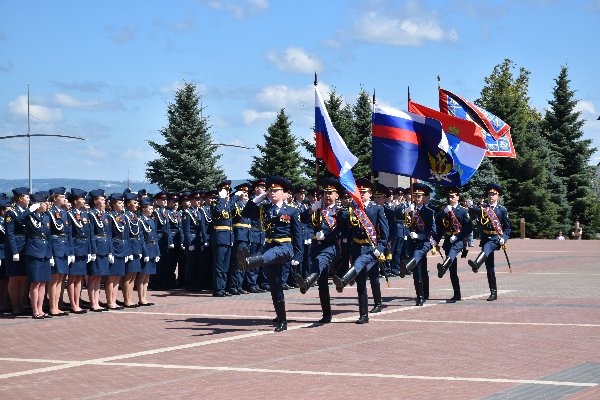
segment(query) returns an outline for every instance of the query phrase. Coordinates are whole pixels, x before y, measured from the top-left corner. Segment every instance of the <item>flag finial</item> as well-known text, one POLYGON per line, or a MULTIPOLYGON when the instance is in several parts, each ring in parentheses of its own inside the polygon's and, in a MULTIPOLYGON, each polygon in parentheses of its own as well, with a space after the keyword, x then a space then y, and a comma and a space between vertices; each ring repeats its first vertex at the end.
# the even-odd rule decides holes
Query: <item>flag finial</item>
POLYGON ((314 86, 317 86, 318 82, 317 78, 317 74, 315 71, 314 78, 314 86))

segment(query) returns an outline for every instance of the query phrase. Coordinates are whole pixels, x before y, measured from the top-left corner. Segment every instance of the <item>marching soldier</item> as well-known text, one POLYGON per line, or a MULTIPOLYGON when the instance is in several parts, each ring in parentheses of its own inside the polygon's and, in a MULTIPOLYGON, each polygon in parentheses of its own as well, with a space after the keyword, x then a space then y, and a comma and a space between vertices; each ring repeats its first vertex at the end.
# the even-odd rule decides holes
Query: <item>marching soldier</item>
MULTIPOLYGON (((248 201, 248 193, 251 187, 251 183, 243 183, 235 187, 236 192, 233 203, 232 212, 232 220, 234 237, 233 254, 236 254, 240 245, 250 247, 250 236, 251 222, 249 218, 242 216, 242 211, 248 201)), ((231 257, 227 283, 229 290, 233 289, 240 294, 247 294, 248 292, 243 289, 244 273, 241 272, 237 263, 237 257, 231 257)))
POLYGON ((280 332, 287 329, 287 322, 285 304, 282 283, 282 265, 291 260, 292 265, 297 266, 302 261, 303 241, 301 224, 298 209, 287 204, 285 200, 292 188, 291 181, 278 176, 272 176, 267 179, 268 194, 271 204, 261 204, 262 200, 267 197, 267 193, 263 193, 247 203, 241 215, 252 218, 260 217, 266 232, 266 242, 262 253, 249 254, 248 248, 240 246, 237 254, 238 260, 238 265, 242 265, 246 270, 265 266, 268 276, 272 299, 277 316, 275 332, 280 332))
POLYGON ((411 245, 411 257, 406 266, 407 271, 412 272, 417 299, 415 306, 422 306, 428 296, 424 289, 424 280, 427 274, 426 257, 431 248, 437 245, 434 239, 436 229, 434 216, 434 212, 425 205, 425 196, 430 195, 431 189, 427 185, 420 183, 415 183, 413 186, 414 204, 409 205, 408 210, 411 214, 411 223, 409 227, 409 234, 411 245))
POLYGON ((437 232, 436 239, 438 243, 444 238, 443 248, 446 256, 445 262, 437 264, 438 273, 438 277, 442 278, 448 269, 450 269, 450 278, 453 290, 453 297, 447 301, 453 303, 461 300, 460 284, 457 272, 457 255, 465 252, 467 239, 472 231, 472 223, 467 209, 460 206, 459 201, 460 192, 459 188, 451 187, 446 192, 448 203, 444 209, 436 215, 436 222, 437 232))
POLYGON ((488 282, 491 294, 486 301, 493 301, 497 300, 497 288, 495 272, 494 256, 494 252, 498 250, 505 245, 509 238, 511 231, 507 209, 498 204, 499 196, 503 195, 503 189, 499 184, 491 182, 485 188, 489 203, 470 208, 470 211, 474 218, 478 219, 480 223, 480 245, 483 249, 474 261, 470 260, 468 262, 475 274, 479 269, 485 262, 488 282))
POLYGON ((349 237, 350 255, 353 260, 353 264, 349 271, 340 279, 337 275, 333 278, 337 291, 341 293, 346 285, 356 278, 360 316, 356 323, 364 324, 369 322, 368 313, 368 296, 366 286, 367 276, 370 280, 375 306, 370 312, 375 313, 381 311, 382 307, 381 291, 379 281, 379 271, 378 264, 386 248, 389 235, 389 226, 385 217, 383 207, 376 205, 371 199, 374 187, 372 182, 364 178, 358 178, 356 183, 364 204, 364 212, 356 206, 350 208, 346 214, 349 222, 349 237))

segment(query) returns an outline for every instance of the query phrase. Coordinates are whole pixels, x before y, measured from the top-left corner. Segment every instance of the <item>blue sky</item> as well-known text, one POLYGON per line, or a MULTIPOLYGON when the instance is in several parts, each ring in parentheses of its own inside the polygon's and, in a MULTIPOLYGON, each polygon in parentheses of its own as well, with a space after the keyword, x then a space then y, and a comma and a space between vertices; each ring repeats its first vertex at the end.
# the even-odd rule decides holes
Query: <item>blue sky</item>
MULTIPOLYGON (((600 0, 563 1, 541 0, 503 1, 412 1, 368 0, 358 1, 192 0, 16 1, 0 0, 0 136, 27 133, 27 83, 31 91, 31 132, 84 136, 86 141, 34 137, 32 148, 32 172, 34 178, 70 177, 87 179, 144 180, 146 162, 156 157, 146 140, 162 141, 158 130, 167 125, 166 108, 183 81, 197 83, 215 142, 249 146, 263 143, 263 135, 282 106, 291 117, 294 135, 310 138, 314 116, 313 71, 317 70, 323 97, 333 86, 348 101, 353 103, 362 85, 369 93, 375 88, 378 102, 405 109, 408 85, 414 101, 437 109, 437 74, 441 76, 442 86, 473 101, 478 97, 486 76, 506 57, 530 71, 530 103, 543 112, 551 98, 555 80, 562 65, 568 65, 571 88, 577 91, 578 108, 587 121, 582 130, 600 149, 600 93, 598 36, 600 23, 600 0)), ((0 140, 0 178, 27 178, 27 139, 0 140)), ((255 151, 221 147, 221 164, 230 179, 245 178, 255 151)), ((600 162, 600 153, 595 153, 593 163, 600 162)))

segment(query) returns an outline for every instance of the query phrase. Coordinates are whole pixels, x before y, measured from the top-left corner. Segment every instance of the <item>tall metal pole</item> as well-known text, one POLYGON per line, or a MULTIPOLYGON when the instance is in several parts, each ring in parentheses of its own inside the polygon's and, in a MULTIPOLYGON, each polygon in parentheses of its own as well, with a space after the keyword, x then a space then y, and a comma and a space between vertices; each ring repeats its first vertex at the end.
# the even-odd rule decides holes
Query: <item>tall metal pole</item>
POLYGON ((27 113, 28 130, 27 134, 28 140, 28 168, 29 186, 29 190, 31 194, 33 191, 32 183, 31 160, 31 143, 30 120, 30 86, 28 83, 28 101, 27 105, 28 115, 27 113))

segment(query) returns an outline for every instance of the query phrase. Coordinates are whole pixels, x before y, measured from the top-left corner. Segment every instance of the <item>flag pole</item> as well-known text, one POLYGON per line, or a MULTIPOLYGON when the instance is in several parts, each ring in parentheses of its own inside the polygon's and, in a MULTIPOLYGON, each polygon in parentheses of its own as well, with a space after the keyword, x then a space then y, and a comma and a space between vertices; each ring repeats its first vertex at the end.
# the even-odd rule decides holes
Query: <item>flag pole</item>
MULTIPOLYGON (((375 106, 376 100, 376 91, 374 87, 372 98, 372 110, 371 131, 371 139, 372 141, 373 133, 373 119, 375 106)), ((371 182, 375 182, 375 172, 373 168, 373 153, 372 151, 371 158, 371 182)))
POLYGON ((437 76, 438 88, 438 92, 441 88, 441 81, 439 73, 437 76))
MULTIPOLYGON (((315 147, 315 161, 316 181, 317 196, 318 198, 319 188, 319 164, 317 154, 317 150, 315 147)), ((314 76, 314 82, 315 90, 318 90, 317 85, 318 87, 318 83, 317 74, 315 71, 314 76)), ((316 134, 315 137, 315 146, 317 145, 316 142, 316 134)))

